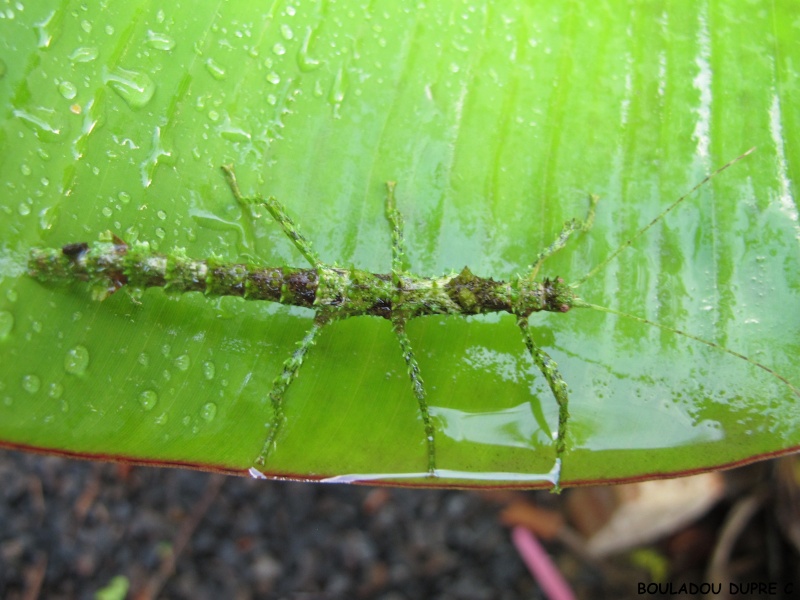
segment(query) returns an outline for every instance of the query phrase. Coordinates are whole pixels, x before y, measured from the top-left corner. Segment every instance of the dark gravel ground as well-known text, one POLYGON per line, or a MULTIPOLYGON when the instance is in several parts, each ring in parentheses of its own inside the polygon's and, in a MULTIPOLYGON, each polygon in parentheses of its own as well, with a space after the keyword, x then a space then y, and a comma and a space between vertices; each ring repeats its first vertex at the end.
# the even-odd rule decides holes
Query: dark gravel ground
MULTIPOLYGON (((564 515, 597 511, 604 487, 586 496, 569 490, 560 498, 546 492, 504 493, 400 489, 255 480, 173 469, 162 469, 80 461, 0 450, 0 598, 7 600, 59 599, 144 600, 151 598, 187 599, 314 598, 376 598, 386 600, 429 598, 476 600, 535 599, 544 597, 512 545, 508 529, 500 522, 500 510, 516 502, 541 507, 558 522, 564 515), (117 578, 128 582, 129 592, 95 596, 117 578)), ((633 552, 599 562, 582 555, 579 542, 546 544, 549 553, 580 598, 701 597, 697 595, 637 594, 637 586, 655 572, 652 566, 642 568, 642 556, 660 556, 672 583, 702 582, 714 560, 725 581, 770 582, 794 586, 797 595, 749 593, 737 595, 746 599, 800 597, 800 457, 789 457, 726 472, 726 497, 705 516, 652 545, 633 552)))
POLYGON ((202 598, 321 597, 404 599, 411 598, 508 599, 541 597, 497 517, 497 505, 481 495, 467 492, 396 489, 249 480, 197 472, 93 463, 4 451, 0 455, 0 597, 8 599, 37 597, 46 598, 92 598, 116 576, 126 576, 130 583, 129 598, 202 598), (173 565, 171 547, 179 553, 173 565))

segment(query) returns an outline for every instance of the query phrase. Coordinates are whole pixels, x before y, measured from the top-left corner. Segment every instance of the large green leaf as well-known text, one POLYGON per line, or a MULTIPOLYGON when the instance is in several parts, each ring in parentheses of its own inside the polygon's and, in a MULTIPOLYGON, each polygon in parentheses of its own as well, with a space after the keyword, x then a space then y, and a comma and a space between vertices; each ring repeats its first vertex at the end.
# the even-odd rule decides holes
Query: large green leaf
MULTIPOLYGON (((791 451, 800 445, 800 398, 788 383, 800 386, 800 258, 796 202, 798 173, 798 48, 790 3, 612 3, 441 1, 428 5, 397 2, 154 3, 136 0, 110 3, 46 2, 6 4, 0 14, 0 179, 4 183, 0 209, 0 435, 3 445, 89 456, 247 472, 262 446, 272 411, 267 396, 286 359, 311 325, 312 310, 149 289, 137 304, 125 292, 95 303, 84 285, 45 286, 25 274, 30 248, 96 241, 105 230, 163 251, 182 246, 190 256, 302 267, 302 258, 269 218, 256 219, 236 204, 218 167, 235 163, 244 191, 279 197, 326 262, 387 273, 391 260, 391 236, 384 215, 384 181, 395 179, 413 273, 432 276, 467 265, 476 274, 505 279, 524 272, 570 218, 584 216, 589 192, 601 195, 595 227, 544 264, 541 274, 577 281, 714 168, 754 145, 758 151, 710 181, 578 289, 587 301, 631 313, 712 341, 716 347, 630 319, 585 309, 531 317, 533 335, 557 362, 570 390, 570 434, 563 466, 564 483, 613 481, 708 469, 791 451)), ((360 316, 325 328, 284 400, 287 420, 265 470, 281 477, 376 479, 442 485, 529 485, 552 476, 558 406, 526 351, 512 315, 476 318, 426 317, 408 323, 436 426, 438 480, 413 478, 426 467, 424 431, 397 341, 386 320, 360 316)))

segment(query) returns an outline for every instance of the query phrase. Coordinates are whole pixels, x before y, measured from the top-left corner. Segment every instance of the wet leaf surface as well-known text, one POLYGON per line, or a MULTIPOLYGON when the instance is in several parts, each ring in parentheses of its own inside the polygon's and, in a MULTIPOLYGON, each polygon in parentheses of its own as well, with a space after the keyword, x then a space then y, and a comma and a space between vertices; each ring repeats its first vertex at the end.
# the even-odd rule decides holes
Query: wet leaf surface
MULTIPOLYGON (((218 167, 235 163, 244 191, 278 197, 327 263, 388 273, 392 242, 384 214, 384 182, 397 180, 397 207, 405 217, 409 264, 419 276, 462 270, 503 280, 525 272, 569 218, 584 216, 589 192, 601 195, 595 226, 546 263, 539 275, 577 281, 710 171, 755 145, 758 151, 702 188, 578 290, 587 301, 663 323, 720 345, 713 348, 653 326, 585 309, 530 319, 533 337, 555 359, 569 387, 571 420, 562 482, 589 483, 698 471, 791 451, 800 445, 800 399, 784 380, 800 386, 798 297, 800 265, 796 208, 797 98, 790 81, 797 48, 784 7, 672 7, 663 13, 544 3, 442 3, 412 11, 391 2, 363 8, 345 3, 319 9, 280 4, 268 9, 227 3, 212 10, 128 2, 110 14, 74 3, 39 3, 12 11, 0 24, 0 101, 6 108, 0 128, 0 352, 0 436, 7 447, 44 448, 72 455, 188 465, 244 474, 254 465, 272 415, 267 393, 289 355, 310 327, 312 311, 263 303, 146 291, 137 303, 121 292, 98 304, 84 286, 45 287, 24 274, 29 249, 95 241, 106 231, 161 251, 184 247, 189 256, 302 267, 302 258, 268 217, 243 210, 235 202, 218 167), (772 374, 719 348, 725 347, 774 370, 772 374)), ((545 485, 554 465, 558 408, 544 380, 527 355, 513 317, 413 319, 406 328, 418 359, 436 429, 438 480, 414 478, 426 468, 424 433, 397 342, 387 321, 366 317, 336 323, 324 331, 285 397, 286 424, 263 472, 300 478, 389 479, 424 485, 545 485)))

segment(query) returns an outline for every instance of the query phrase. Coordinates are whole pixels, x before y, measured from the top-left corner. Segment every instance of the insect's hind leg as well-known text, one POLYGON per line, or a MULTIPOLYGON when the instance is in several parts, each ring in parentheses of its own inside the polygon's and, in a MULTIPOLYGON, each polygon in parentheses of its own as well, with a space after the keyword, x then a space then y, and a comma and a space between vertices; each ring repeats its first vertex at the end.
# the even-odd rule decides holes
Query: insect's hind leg
POLYGON ((435 456, 435 432, 427 403, 424 385, 420 374, 420 370, 412 349, 410 341, 405 331, 405 322, 397 318, 393 323, 393 329, 396 333, 407 368, 414 394, 417 400, 425 431, 427 452, 427 469, 429 476, 435 476, 436 463, 435 456))
POLYGON ((289 216, 280 202, 272 196, 266 199, 260 196, 252 197, 246 197, 242 195, 232 165, 223 165, 222 168, 232 192, 237 201, 244 206, 255 204, 264 206, 270 214, 280 225, 284 233, 313 267, 319 267, 323 264, 309 242, 300 232, 297 226, 289 216))
POLYGON ((530 275, 530 279, 534 279, 544 261, 550 256, 561 249, 565 247, 572 234, 576 232, 586 232, 590 230, 594 223, 596 207, 599 200, 599 196, 592 194, 589 197, 590 206, 586 218, 582 221, 575 219, 566 222, 561 231, 553 243, 538 254, 530 275))
MULTIPOLYGON (((560 464, 566 449, 566 440, 569 416, 568 405, 569 400, 568 396, 567 385, 559 371, 556 362, 543 350, 536 344, 530 333, 527 317, 519 317, 517 322, 522 332, 525 344, 537 366, 544 376, 559 406, 559 418, 556 443, 555 442, 556 457, 560 464)), ((560 492, 560 486, 557 481, 553 492, 560 492)))
POLYGON ((331 320, 327 317, 318 313, 311 327, 288 359, 284 363, 280 374, 273 382, 269 395, 273 410, 273 416, 269 424, 269 432, 260 452, 255 461, 257 465, 263 466, 276 444, 277 438, 285 419, 283 408, 283 398, 289 386, 296 377, 308 351, 315 343, 318 333, 331 320))

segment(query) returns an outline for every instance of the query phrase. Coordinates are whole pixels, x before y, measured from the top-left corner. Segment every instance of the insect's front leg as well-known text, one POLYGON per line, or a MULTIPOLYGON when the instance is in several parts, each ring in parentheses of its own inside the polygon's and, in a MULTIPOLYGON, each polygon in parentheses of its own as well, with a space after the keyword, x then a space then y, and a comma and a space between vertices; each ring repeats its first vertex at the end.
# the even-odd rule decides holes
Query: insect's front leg
MULTIPOLYGON (((531 336, 527 317, 519 316, 517 322, 522 332, 525 344, 529 351, 536 366, 540 369, 557 401, 559 408, 559 421, 555 445, 557 462, 561 463, 566 450, 566 440, 569 416, 568 407, 569 398, 566 383, 559 371, 556 362, 543 350, 537 345, 531 336)), ((557 480, 553 491, 559 493, 561 489, 557 480)))
POLYGON ((590 230, 594 223, 596 207, 599 200, 599 196, 591 194, 589 198, 590 204, 588 212, 585 220, 581 221, 577 219, 573 219, 565 223, 561 231, 555 240, 549 246, 539 253, 529 276, 531 280, 535 279, 541 266, 546 259, 553 254, 564 247, 573 233, 578 232, 586 232, 590 230))
POLYGON ((322 263, 310 243, 300 232, 297 226, 286 212, 284 207, 276 198, 272 197, 265 199, 259 196, 253 197, 246 197, 242 195, 232 165, 223 165, 222 168, 232 192, 237 201, 244 206, 255 204, 264 206, 281 227, 284 233, 312 266, 316 268, 322 267, 322 263))

